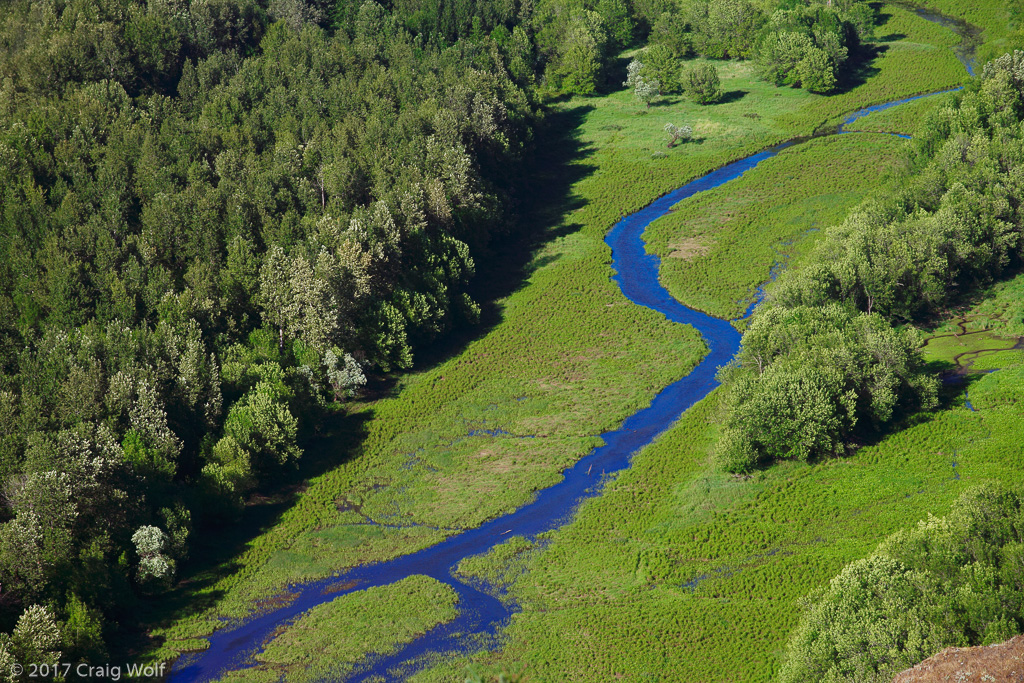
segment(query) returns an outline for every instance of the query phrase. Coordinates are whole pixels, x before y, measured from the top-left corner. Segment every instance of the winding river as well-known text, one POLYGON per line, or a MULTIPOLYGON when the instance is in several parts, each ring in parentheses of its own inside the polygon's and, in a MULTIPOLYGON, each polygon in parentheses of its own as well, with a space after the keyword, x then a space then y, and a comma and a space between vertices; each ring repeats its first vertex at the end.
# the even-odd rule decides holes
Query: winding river
MULTIPOLYGON (((731 323, 690 309, 671 297, 659 281, 659 257, 646 253, 643 235, 646 227, 683 199, 718 187, 738 177, 785 149, 812 138, 790 141, 729 164, 683 186, 618 222, 605 238, 613 254, 613 278, 629 301, 664 314, 669 320, 697 328, 710 351, 688 375, 666 387, 645 408, 627 418, 618 429, 601 435, 604 443, 564 472, 563 481, 539 492, 536 498, 516 511, 460 533, 426 549, 377 564, 356 567, 340 575, 297 587, 288 604, 211 634, 207 651, 183 655, 175 664, 170 680, 176 683, 196 683, 213 680, 228 671, 257 665, 253 657, 280 627, 286 626, 307 610, 351 592, 391 584, 413 575, 427 575, 451 587, 458 595, 458 617, 440 625, 389 655, 370 657, 347 676, 347 681, 400 681, 429 663, 428 657, 475 650, 497 642, 497 634, 519 607, 452 575, 461 559, 483 553, 514 536, 532 538, 570 522, 581 501, 600 494, 604 477, 628 467, 632 456, 672 425, 683 413, 717 387, 716 372, 739 350, 740 334, 731 323)), ((847 133, 844 127, 868 114, 939 93, 931 93, 865 108, 847 117, 839 127, 815 136, 847 133)), ((923 18, 949 26, 966 38, 958 53, 971 76, 974 72, 966 34, 961 24, 932 13, 918 12, 923 18)))

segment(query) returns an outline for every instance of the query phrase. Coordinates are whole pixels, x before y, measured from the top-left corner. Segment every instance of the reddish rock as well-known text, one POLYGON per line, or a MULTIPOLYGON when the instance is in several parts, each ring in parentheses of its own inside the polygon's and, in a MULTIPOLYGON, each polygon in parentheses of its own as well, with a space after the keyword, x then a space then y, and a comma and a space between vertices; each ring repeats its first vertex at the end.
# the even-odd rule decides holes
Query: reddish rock
POLYGON ((995 645, 964 648, 948 648, 895 677, 892 683, 1024 683, 1024 635, 1019 635, 1005 642, 995 645))

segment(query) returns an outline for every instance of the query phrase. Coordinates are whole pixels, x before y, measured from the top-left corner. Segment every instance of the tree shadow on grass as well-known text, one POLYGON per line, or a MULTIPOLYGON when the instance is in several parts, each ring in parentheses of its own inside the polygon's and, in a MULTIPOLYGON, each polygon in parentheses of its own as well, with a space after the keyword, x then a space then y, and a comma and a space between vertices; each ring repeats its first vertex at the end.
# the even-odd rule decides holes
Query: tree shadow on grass
POLYGON ((470 343, 487 335, 504 318, 499 302, 523 286, 532 273, 558 259, 557 254, 536 258, 536 251, 547 242, 576 232, 583 226, 565 219, 585 204, 584 200, 572 192, 573 185, 594 172, 596 164, 581 162, 594 154, 594 149, 579 139, 579 129, 587 114, 595 108, 591 104, 552 108, 537 129, 531 159, 523 166, 518 191, 512 200, 517 218, 508 237, 491 245, 475 257, 477 274, 470 287, 470 296, 481 305, 479 325, 463 326, 440 339, 418 349, 416 353, 415 370, 428 369, 458 355, 470 343))
POLYGON ((717 104, 723 104, 735 102, 741 100, 744 96, 748 94, 748 91, 742 90, 733 90, 728 92, 724 93, 722 97, 717 104))
POLYGON ((627 68, 632 58, 618 56, 608 61, 605 71, 605 78, 599 89, 600 94, 605 95, 621 90, 627 77, 627 68))
POLYGON ((685 147, 689 145, 701 145, 705 143, 706 139, 705 137, 692 137, 687 140, 678 142, 673 146, 673 149, 681 147, 685 147))
MULTIPOLYGON (((865 83, 881 70, 873 65, 873 61, 884 54, 890 47, 881 43, 894 42, 906 38, 906 34, 896 33, 891 33, 876 39, 872 42, 864 43, 858 46, 851 54, 845 68, 840 71, 837 90, 832 94, 841 94, 865 83)), ((875 29, 886 25, 893 15, 882 11, 885 6, 880 2, 873 2, 869 4, 876 16, 875 29)))
MULTIPOLYGON (((965 406, 970 387, 985 376, 985 372, 959 371, 954 364, 941 361, 934 361, 925 366, 926 373, 936 373, 940 375, 940 382, 937 405, 933 409, 907 411, 888 423, 880 425, 872 425, 866 420, 848 436, 845 446, 846 450, 845 455, 816 457, 811 459, 811 463, 819 463, 855 455, 860 449, 876 446, 889 437, 911 428, 932 423, 944 413, 954 408, 965 406)), ((782 462, 782 460, 764 459, 751 468, 751 473, 768 470, 782 462)))
POLYGON ((871 2, 867 5, 875 14, 876 19, 875 24, 876 28, 886 25, 892 17, 893 15, 885 12, 886 6, 883 2, 871 2))
POLYGON ((847 67, 841 70, 838 80, 837 88, 832 94, 837 95, 846 93, 864 84, 870 79, 880 73, 881 69, 873 64, 876 59, 888 51, 889 47, 885 45, 861 45, 849 61, 847 67))

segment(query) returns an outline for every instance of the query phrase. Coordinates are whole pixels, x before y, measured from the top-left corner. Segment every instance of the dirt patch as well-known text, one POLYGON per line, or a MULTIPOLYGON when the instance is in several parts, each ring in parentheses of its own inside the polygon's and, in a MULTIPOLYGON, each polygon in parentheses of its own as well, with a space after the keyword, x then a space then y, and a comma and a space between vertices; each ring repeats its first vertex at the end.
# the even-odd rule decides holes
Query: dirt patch
POLYGON ((706 254, 710 251, 710 247, 704 244, 696 238, 687 238, 668 244, 670 250, 669 257, 684 260, 689 260, 706 254))
POLYGON ((258 615, 266 613, 286 607, 293 603, 298 597, 298 593, 283 593, 255 601, 253 610, 253 614, 258 615))
POLYGON ((899 674, 893 679, 893 683, 937 683, 941 682, 970 683, 979 683, 991 681, 1002 683, 1024 683, 1024 636, 1019 635, 1003 643, 989 646, 964 648, 948 648, 910 669, 899 674))
POLYGON ((517 467, 512 464, 512 460, 516 457, 515 454, 503 452, 495 453, 495 451, 488 449, 484 449, 474 454, 470 455, 470 460, 475 463, 478 472, 485 473, 489 475, 505 475, 513 471, 517 467))
POLYGON ((359 582, 354 580, 349 580, 326 586, 321 592, 322 595, 327 595, 352 589, 359 585, 359 582))

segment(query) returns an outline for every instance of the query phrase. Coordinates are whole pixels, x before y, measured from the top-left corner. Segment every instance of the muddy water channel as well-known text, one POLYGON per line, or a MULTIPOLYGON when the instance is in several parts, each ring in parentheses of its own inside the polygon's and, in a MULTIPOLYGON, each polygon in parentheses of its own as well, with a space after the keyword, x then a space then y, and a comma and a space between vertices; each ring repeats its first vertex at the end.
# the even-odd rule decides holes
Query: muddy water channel
MULTIPOLYGON (((481 554, 514 536, 532 538, 570 522, 580 502, 600 494, 604 478, 629 466, 631 457, 672 425, 682 413, 709 394, 717 385, 716 374, 739 350, 740 335, 730 322, 690 309, 671 297, 659 281, 660 258, 646 252, 643 236, 647 225, 669 212, 679 201, 730 182, 783 150, 811 138, 792 140, 730 164, 684 185, 617 223, 605 238, 613 253, 613 278, 630 302, 658 311, 672 321, 693 326, 703 337, 710 351, 688 375, 664 388, 647 407, 627 418, 618 429, 601 435, 604 443, 564 472, 562 482, 539 492, 535 499, 516 511, 457 534, 432 547, 377 564, 356 567, 338 575, 297 587, 283 606, 211 634, 207 651, 185 655, 176 662, 170 681, 188 683, 214 680, 227 671, 256 666, 255 656, 273 634, 311 608, 356 591, 391 584, 413 575, 427 575, 451 587, 458 594, 458 617, 436 627, 389 655, 369 657, 344 679, 350 681, 400 681, 427 665, 433 657, 472 651, 495 644, 500 630, 520 608, 495 589, 468 584, 452 574, 460 561, 467 557, 481 554)), ((973 75, 974 32, 962 23, 920 9, 918 15, 953 29, 965 39, 957 51, 968 70, 973 75)), ((932 93, 865 108, 848 116, 841 125, 813 137, 847 133, 845 126, 871 113, 939 93, 932 93)))

